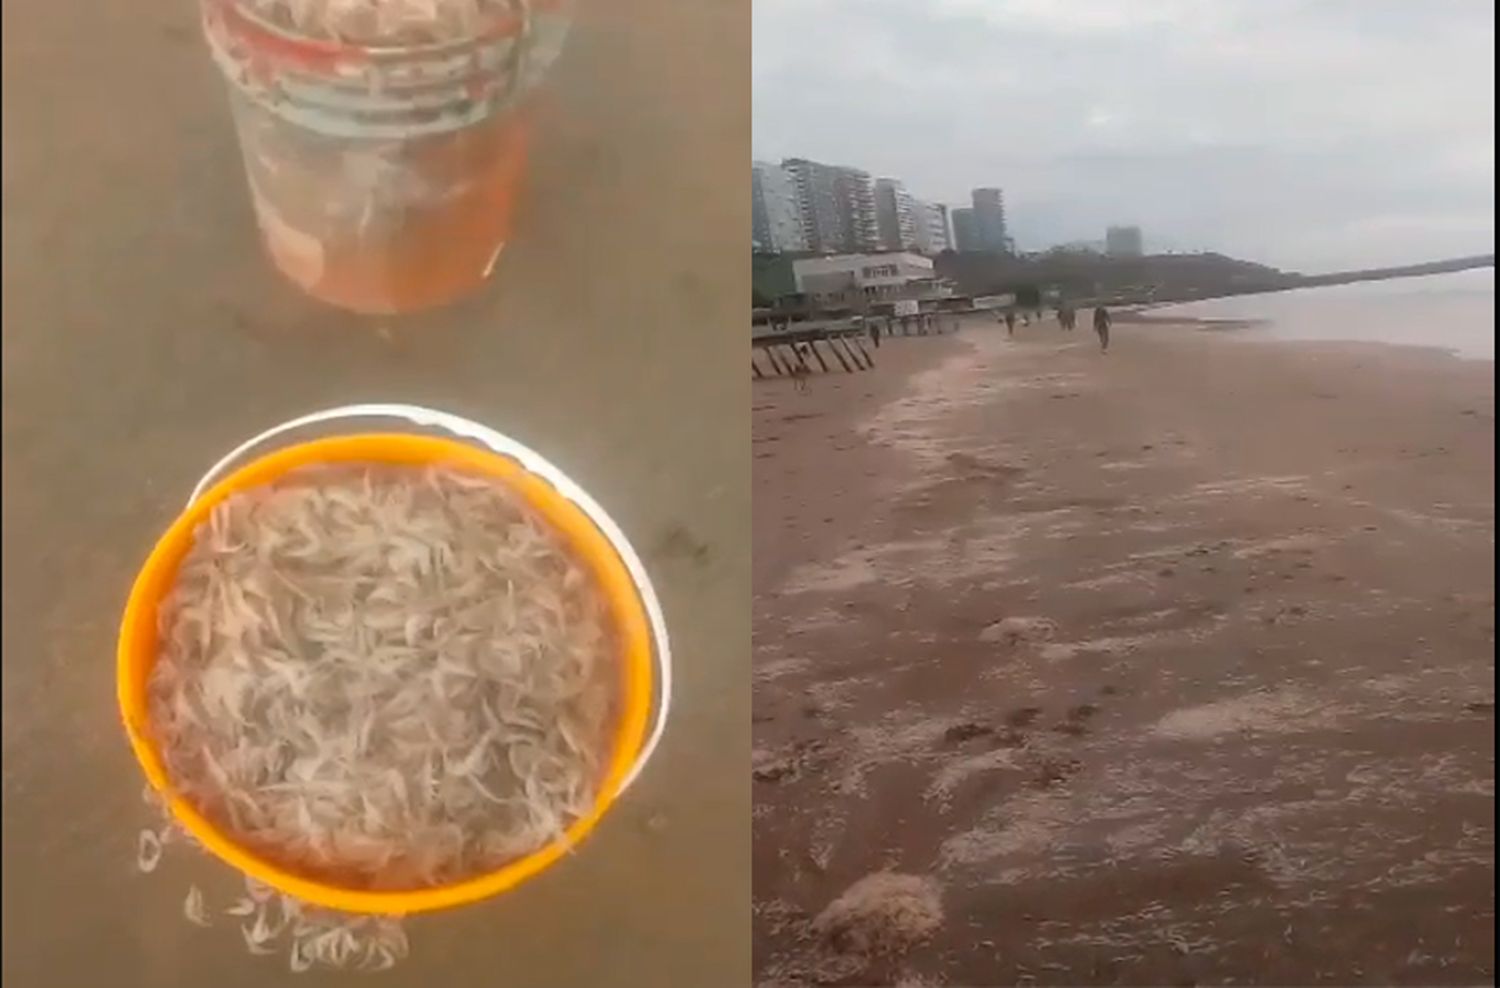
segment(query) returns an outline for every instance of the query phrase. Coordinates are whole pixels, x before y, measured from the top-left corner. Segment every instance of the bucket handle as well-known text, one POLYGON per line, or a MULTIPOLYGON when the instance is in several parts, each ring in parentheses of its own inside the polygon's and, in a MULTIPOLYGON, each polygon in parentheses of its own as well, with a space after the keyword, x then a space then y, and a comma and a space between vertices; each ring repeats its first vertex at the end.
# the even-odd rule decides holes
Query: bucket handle
POLYGON ((598 503, 554 465, 532 449, 484 425, 452 413, 413 405, 394 403, 361 403, 326 409, 302 415, 272 427, 241 443, 213 465, 196 484, 187 504, 192 505, 246 455, 274 439, 310 425, 356 418, 397 418, 422 427, 437 428, 478 443, 500 455, 516 461, 529 472, 543 478, 563 496, 581 509, 608 539, 640 591, 652 632, 659 685, 654 722, 631 768, 622 781, 618 791, 621 795, 633 784, 655 752, 665 728, 672 692, 672 667, 670 646, 661 605, 644 565, 617 524, 598 503))

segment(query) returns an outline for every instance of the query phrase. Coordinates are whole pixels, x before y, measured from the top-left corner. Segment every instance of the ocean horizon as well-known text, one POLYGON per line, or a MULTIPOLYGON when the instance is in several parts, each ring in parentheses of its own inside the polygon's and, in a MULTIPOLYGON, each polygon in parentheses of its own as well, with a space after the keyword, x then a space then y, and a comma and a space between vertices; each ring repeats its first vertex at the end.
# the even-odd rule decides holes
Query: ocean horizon
POLYGON ((1300 341, 1355 341, 1441 348, 1465 359, 1495 360, 1494 304, 1495 276, 1493 267, 1459 272, 1295 289, 1280 292, 1236 296, 1175 304, 1152 310, 1152 315, 1204 319, 1246 320, 1255 323, 1244 332, 1262 334, 1267 338, 1300 341))

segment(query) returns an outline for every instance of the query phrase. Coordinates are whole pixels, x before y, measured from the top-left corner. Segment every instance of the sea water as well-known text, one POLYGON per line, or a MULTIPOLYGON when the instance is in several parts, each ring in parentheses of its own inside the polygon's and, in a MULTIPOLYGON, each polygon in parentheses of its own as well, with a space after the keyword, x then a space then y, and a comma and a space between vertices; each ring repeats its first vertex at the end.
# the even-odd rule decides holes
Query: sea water
POLYGON ((1318 287, 1192 302, 1153 310, 1151 315, 1204 319, 1247 320, 1255 324, 1244 331, 1276 339, 1312 341, 1356 341, 1437 347, 1468 359, 1493 360, 1495 353, 1495 279, 1493 267, 1460 272, 1318 287))

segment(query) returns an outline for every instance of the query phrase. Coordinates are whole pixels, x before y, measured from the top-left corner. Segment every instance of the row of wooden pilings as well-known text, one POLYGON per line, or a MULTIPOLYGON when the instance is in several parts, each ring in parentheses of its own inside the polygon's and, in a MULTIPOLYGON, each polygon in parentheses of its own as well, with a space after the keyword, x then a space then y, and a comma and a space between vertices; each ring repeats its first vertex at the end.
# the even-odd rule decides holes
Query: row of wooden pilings
POLYGON ((873 350, 878 349, 880 336, 940 335, 958 329, 957 319, 947 313, 929 313, 908 317, 876 317, 859 327, 848 326, 793 330, 770 330, 752 336, 752 375, 757 379, 775 376, 795 376, 832 371, 834 363, 849 373, 874 367, 873 350))
POLYGON ((866 331, 862 329, 821 329, 770 333, 752 338, 752 374, 757 379, 772 376, 798 376, 817 372, 831 372, 835 363, 847 373, 870 369, 874 364, 873 354, 865 346, 866 331))

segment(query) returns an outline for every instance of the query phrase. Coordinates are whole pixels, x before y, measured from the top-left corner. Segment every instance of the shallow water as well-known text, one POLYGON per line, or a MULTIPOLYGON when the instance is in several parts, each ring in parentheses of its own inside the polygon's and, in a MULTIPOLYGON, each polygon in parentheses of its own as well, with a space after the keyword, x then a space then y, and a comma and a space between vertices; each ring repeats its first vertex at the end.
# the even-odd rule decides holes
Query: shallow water
POLYGON ((1494 360, 1495 350, 1495 280, 1493 267, 1462 272, 1232 297, 1169 306, 1151 311, 1152 315, 1212 319, 1255 320, 1261 324, 1245 331, 1276 339, 1314 341, 1355 341, 1438 347, 1470 359, 1494 360))

